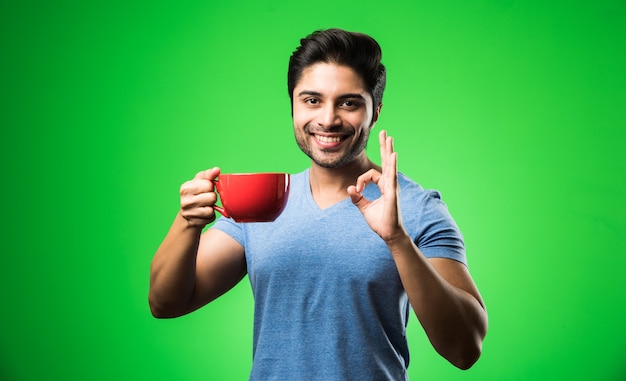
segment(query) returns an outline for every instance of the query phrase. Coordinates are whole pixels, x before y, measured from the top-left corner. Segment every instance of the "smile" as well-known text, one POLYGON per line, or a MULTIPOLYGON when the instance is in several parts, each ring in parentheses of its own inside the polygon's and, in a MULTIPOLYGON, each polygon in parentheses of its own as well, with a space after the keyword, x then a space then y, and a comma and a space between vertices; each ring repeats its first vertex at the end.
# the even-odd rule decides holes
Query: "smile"
POLYGON ((314 135, 315 138, 319 141, 323 143, 337 143, 341 141, 342 139, 342 137, 336 136, 328 136, 318 135, 314 135))

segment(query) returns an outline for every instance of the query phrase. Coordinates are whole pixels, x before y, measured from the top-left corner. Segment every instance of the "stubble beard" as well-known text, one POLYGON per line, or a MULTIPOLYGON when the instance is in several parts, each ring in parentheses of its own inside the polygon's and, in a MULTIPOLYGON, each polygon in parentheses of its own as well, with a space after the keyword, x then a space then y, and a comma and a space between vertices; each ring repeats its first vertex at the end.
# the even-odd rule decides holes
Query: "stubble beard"
POLYGON ((315 164, 321 167, 329 169, 338 168, 345 166, 355 160, 366 148, 368 140, 370 128, 361 129, 361 133, 357 142, 346 151, 337 158, 335 152, 331 150, 321 150, 321 152, 314 152, 311 145, 307 144, 307 138, 314 129, 307 125, 301 133, 295 132, 294 134, 298 145, 302 152, 306 154, 315 164), (328 155, 324 154, 328 151, 328 155))

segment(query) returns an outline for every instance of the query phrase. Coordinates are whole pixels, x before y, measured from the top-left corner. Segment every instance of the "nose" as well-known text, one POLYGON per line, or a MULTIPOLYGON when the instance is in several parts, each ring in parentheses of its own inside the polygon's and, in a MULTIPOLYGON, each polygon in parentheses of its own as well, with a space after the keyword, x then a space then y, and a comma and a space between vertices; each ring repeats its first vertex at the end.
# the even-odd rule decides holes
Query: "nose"
POLYGON ((318 123, 321 127, 325 128, 329 128, 337 126, 341 124, 341 119, 334 105, 329 103, 324 107, 320 109, 320 113, 318 117, 318 123))

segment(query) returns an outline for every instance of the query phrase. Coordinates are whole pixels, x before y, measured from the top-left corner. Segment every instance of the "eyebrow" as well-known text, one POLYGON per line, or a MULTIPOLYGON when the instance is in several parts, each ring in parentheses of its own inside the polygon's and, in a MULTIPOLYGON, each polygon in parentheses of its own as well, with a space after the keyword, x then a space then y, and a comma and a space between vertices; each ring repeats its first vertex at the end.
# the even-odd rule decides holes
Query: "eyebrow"
MULTIPOLYGON (((356 98, 366 102, 366 98, 362 95, 358 93, 346 93, 348 94, 343 94, 338 97, 339 100, 346 99, 356 98)), ((309 95, 321 97, 323 95, 320 93, 315 91, 307 90, 302 90, 298 95, 298 97, 305 95, 309 95)))

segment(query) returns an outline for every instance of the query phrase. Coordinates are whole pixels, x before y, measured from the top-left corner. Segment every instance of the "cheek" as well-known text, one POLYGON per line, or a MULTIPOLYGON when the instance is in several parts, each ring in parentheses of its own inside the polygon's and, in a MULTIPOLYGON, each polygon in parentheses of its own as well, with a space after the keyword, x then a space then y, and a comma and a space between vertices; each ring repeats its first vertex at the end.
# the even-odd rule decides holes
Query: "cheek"
POLYGON ((296 106, 294 106, 292 117, 294 124, 294 126, 302 126, 306 124, 310 120, 310 116, 309 113, 307 113, 305 109, 300 108, 296 106))
POLYGON ((298 114, 296 114, 294 113, 293 119, 292 117, 294 127, 299 127, 303 126, 303 122, 301 116, 298 114))
POLYGON ((371 114, 367 112, 365 112, 356 114, 350 116, 349 121, 352 126, 363 128, 369 127, 371 123, 371 114))

